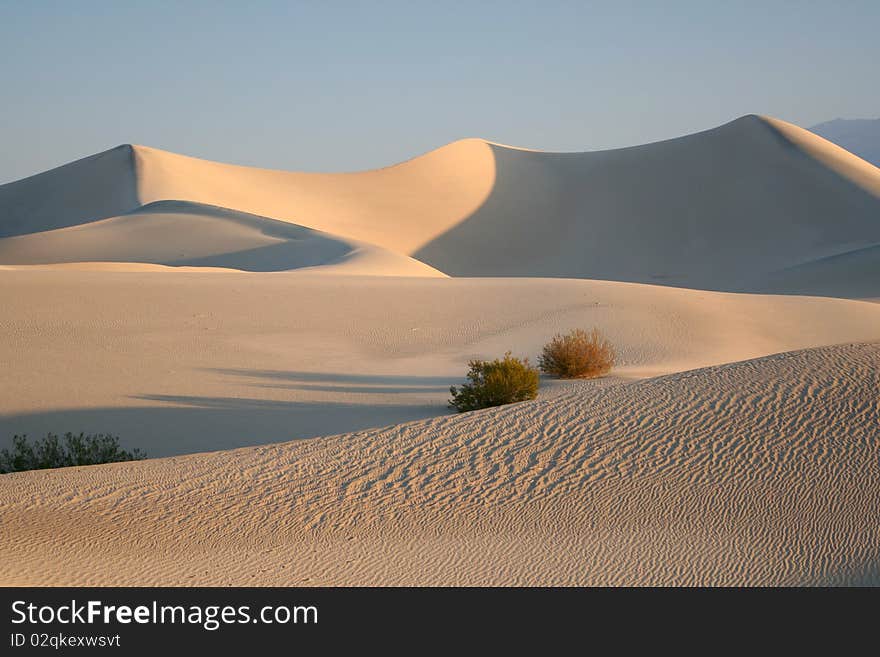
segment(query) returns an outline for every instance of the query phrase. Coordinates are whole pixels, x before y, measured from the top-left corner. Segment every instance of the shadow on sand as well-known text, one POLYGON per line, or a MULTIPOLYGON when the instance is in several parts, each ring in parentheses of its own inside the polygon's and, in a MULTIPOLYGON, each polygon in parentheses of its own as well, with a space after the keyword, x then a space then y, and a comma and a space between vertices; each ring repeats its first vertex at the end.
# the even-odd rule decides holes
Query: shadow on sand
POLYGON ((144 395, 136 398, 156 405, 60 410, 0 417, 0 447, 8 447, 14 434, 42 436, 49 432, 99 432, 117 434, 124 449, 141 448, 151 458, 311 438, 386 426, 445 414, 449 412, 444 404, 404 404, 394 405, 283 401, 238 398, 165 395, 144 395))
POLYGON ((317 372, 237 369, 208 369, 208 371, 230 376, 252 379, 265 379, 271 382, 252 383, 253 387, 346 393, 383 394, 393 394, 448 391, 449 386, 459 382, 460 377, 397 375, 379 374, 350 374, 317 372))

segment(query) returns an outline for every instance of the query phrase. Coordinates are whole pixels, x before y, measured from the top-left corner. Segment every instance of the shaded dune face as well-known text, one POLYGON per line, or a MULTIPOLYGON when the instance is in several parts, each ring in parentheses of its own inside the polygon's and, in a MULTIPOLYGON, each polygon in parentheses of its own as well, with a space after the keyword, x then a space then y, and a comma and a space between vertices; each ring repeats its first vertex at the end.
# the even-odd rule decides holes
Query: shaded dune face
POLYGON ((766 290, 776 292, 805 289, 816 295, 846 297, 869 300, 880 300, 880 245, 851 250, 825 258, 816 259, 796 266, 775 272, 768 279, 766 290))
MULTIPOLYGON (((140 146, 122 147, 0 188, 0 238, 34 234, 29 242, 0 243, 0 265, 94 260, 223 267, 261 271, 321 267, 331 249, 326 241, 274 240, 272 220, 312 229, 358 253, 375 249, 370 273, 415 275, 562 277, 626 281, 728 291, 850 295, 845 284, 817 282, 810 272, 818 261, 831 282, 845 279, 845 263, 830 258, 880 245, 880 170, 807 131, 775 119, 747 116, 712 130, 645 146, 591 153, 548 153, 511 148, 475 139, 459 141, 390 168, 347 174, 290 173, 215 163, 140 146), (49 231, 116 217, 113 230, 123 233, 134 225, 132 217, 155 219, 141 249, 106 238, 111 229, 105 225, 71 239, 68 252, 49 231), (224 242, 223 251, 176 256, 154 246, 165 233, 170 241, 224 242), (214 238, 204 239, 204 212, 161 213, 155 203, 176 201, 215 208, 214 238), (231 230, 230 211, 261 217, 265 227, 231 230)), ((880 297, 880 274, 874 266, 860 266, 859 296, 880 297)))
MULTIPOLYGON (((496 163, 496 181, 488 200, 473 215, 418 251, 414 256, 454 276, 549 276, 615 280, 733 291, 759 291, 776 280, 776 272, 854 248, 880 244, 880 173, 875 170, 854 181, 815 159, 761 117, 745 117, 720 128, 680 139, 627 149, 590 153, 557 154, 519 151, 492 145, 496 163), (859 186, 865 179, 879 184, 859 186)), ((776 285, 778 290, 800 292, 797 280, 788 279, 789 286, 776 285)))
POLYGON ((402 255, 385 253, 378 247, 363 245, 294 224, 217 207, 183 201, 157 201, 124 215, 44 232, 0 239, 0 262, 9 265, 28 265, 58 263, 149 263, 181 267, 218 268, 252 271, 285 271, 317 267, 340 268, 349 273, 371 273, 365 262, 381 260, 388 272, 415 275, 433 275, 430 268, 402 255))
POLYGON ((128 213, 141 205, 134 168, 134 146, 124 145, 0 187, 0 238, 52 230, 128 213))
POLYGON ((245 270, 264 271, 314 265, 340 258, 352 250, 349 245, 306 228, 253 215, 192 203, 165 201, 150 204, 124 215, 61 229, 0 240, 0 261, 9 264, 35 264, 101 261, 118 262, 141 262, 171 265, 219 266, 245 270))

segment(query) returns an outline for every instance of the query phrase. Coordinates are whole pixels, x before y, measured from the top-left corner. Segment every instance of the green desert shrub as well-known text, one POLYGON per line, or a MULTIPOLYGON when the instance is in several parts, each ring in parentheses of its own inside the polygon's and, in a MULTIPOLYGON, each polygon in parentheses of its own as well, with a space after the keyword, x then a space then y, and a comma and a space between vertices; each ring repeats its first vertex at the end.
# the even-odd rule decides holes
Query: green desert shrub
POLYGON ((563 378, 593 378, 608 374, 615 363, 616 354, 614 346, 595 327, 590 332, 578 328, 565 335, 558 334, 544 347, 539 362, 540 369, 546 374, 563 378))
POLYGON ((496 359, 492 361, 474 360, 469 362, 468 382, 458 388, 453 385, 450 389, 452 397, 448 405, 462 412, 497 406, 536 398, 539 384, 539 371, 530 365, 527 359, 520 359, 511 356, 511 352, 507 352, 503 359, 496 359))
POLYGON ((145 453, 137 449, 127 451, 119 447, 119 438, 108 434, 75 434, 67 432, 61 440, 58 435, 50 433, 43 439, 29 441, 26 435, 14 435, 12 449, 0 449, 0 474, 20 471, 138 460, 145 458, 145 453))

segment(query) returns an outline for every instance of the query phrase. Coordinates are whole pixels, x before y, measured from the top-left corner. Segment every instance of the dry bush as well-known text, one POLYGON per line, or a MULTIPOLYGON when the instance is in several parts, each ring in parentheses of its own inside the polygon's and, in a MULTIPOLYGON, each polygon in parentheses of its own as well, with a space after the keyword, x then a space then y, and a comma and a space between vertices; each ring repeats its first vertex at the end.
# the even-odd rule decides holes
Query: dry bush
POLYGON ((562 378, 593 378, 607 374, 614 365, 616 354, 614 346, 595 328, 588 332, 578 328, 565 335, 558 334, 544 347, 538 365, 544 373, 562 378))
POLYGON ((473 360, 469 362, 470 369, 467 375, 469 382, 457 388, 453 385, 450 389, 452 396, 449 405, 461 412, 497 406, 536 398, 539 384, 539 371, 530 365, 527 359, 520 359, 511 356, 511 352, 507 352, 503 358, 491 361, 473 360))

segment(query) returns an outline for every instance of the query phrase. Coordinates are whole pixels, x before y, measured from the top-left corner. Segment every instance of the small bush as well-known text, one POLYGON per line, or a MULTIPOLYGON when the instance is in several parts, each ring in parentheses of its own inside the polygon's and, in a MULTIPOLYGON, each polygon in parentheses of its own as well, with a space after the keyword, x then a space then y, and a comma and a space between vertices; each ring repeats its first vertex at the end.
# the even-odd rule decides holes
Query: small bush
POLYGON ((144 459, 146 454, 137 449, 130 452, 120 448, 118 437, 102 434, 75 434, 68 432, 64 436, 62 441, 56 434, 49 433, 45 439, 39 439, 30 444, 26 436, 14 435, 12 450, 4 449, 0 451, 0 474, 20 471, 138 460, 144 459))
POLYGON ((607 374, 614 365, 616 355, 614 346, 595 327, 589 332, 578 328, 565 335, 557 334, 544 348, 538 365, 544 373, 562 378, 593 378, 607 374))
POLYGON ((467 375, 469 382, 457 388, 453 385, 450 389, 452 396, 449 405, 461 412, 497 406, 536 398, 539 384, 539 374, 536 368, 529 365, 528 359, 520 359, 511 356, 511 352, 507 352, 503 358, 491 361, 473 360, 469 362, 470 369, 467 375))

